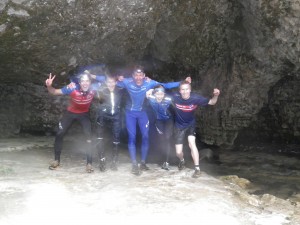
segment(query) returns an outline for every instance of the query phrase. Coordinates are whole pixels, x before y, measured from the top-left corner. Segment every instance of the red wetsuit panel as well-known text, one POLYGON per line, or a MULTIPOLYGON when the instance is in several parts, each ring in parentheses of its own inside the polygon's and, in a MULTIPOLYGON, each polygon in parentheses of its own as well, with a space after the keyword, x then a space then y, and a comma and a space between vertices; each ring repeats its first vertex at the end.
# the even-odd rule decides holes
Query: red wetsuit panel
POLYGON ((95 94, 93 91, 88 91, 85 95, 82 91, 76 90, 75 90, 70 93, 70 102, 68 107, 67 110, 74 113, 84 113, 89 111, 90 106, 95 94))

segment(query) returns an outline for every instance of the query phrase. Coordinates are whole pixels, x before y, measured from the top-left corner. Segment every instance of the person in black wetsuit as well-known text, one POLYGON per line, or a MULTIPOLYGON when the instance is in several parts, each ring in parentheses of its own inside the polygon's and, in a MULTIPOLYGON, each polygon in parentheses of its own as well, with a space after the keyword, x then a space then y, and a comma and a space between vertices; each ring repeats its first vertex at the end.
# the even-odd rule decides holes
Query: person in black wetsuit
MULTIPOLYGON (((106 164, 106 152, 107 148, 112 149, 111 156, 111 163, 110 168, 113 170, 117 170, 118 159, 118 155, 120 140, 120 136, 122 128, 122 120, 121 105, 122 99, 124 95, 124 90, 116 86, 116 80, 117 78, 111 75, 107 75, 106 78, 105 85, 101 85, 98 91, 98 96, 100 99, 101 103, 97 112, 97 137, 98 141, 97 148, 100 160, 100 171, 104 172, 107 168, 106 164), (106 140, 108 140, 108 135, 112 130, 112 146, 107 145, 106 140)), ((92 79, 93 78, 97 80, 98 76, 92 75, 92 79)))

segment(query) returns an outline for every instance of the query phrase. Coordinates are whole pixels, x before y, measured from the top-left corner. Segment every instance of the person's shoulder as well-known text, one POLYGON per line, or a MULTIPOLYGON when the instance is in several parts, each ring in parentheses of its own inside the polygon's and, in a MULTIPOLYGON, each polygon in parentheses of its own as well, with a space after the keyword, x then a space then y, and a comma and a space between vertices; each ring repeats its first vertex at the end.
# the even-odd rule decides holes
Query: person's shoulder
POLYGON ((97 90, 98 92, 103 93, 107 91, 108 89, 106 85, 101 85, 97 90))
POLYGON ((200 94, 195 92, 191 92, 190 95, 191 98, 205 98, 200 94))
POLYGON ((123 80, 123 81, 128 82, 133 82, 133 78, 131 77, 125 77, 123 80))
POLYGON ((75 91, 78 91, 80 88, 78 84, 74 84, 72 87, 69 83, 69 85, 66 85, 61 88, 61 90, 64 95, 68 95, 75 91))
POLYGON ((169 95, 175 98, 180 98, 181 96, 181 94, 177 91, 178 92, 173 92, 169 95))
POLYGON ((164 101, 169 102, 173 101, 172 100, 172 96, 167 95, 167 96, 164 97, 164 101))
POLYGON ((115 90, 114 88, 115 92, 120 93, 118 92, 123 92, 124 90, 124 88, 116 86, 115 85, 115 90))
POLYGON ((91 89, 96 90, 100 89, 104 86, 103 83, 99 82, 93 82, 91 85, 91 89))
POLYGON ((155 97, 156 96, 150 95, 148 97, 149 101, 153 101, 156 100, 155 97))

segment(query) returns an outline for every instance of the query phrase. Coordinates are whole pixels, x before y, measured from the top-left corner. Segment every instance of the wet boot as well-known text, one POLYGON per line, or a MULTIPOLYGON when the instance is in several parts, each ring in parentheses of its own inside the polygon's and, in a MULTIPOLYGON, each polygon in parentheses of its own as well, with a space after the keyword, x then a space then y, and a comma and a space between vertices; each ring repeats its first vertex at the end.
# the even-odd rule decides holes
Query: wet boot
POLYGON ((184 159, 180 160, 180 161, 178 165, 178 169, 180 170, 183 170, 185 167, 185 160, 184 159))
POLYGON ((168 162, 164 162, 161 168, 165 170, 170 170, 169 165, 169 163, 168 162))
POLYGON ((146 165, 145 161, 141 161, 140 168, 141 170, 146 171, 151 169, 146 165))
POLYGON ((99 168, 101 172, 105 172, 106 170, 106 161, 105 157, 101 158, 100 157, 100 161, 99 168))
POLYGON ((137 163, 133 163, 135 164, 132 164, 132 168, 131 173, 137 176, 141 175, 142 171, 141 172, 140 167, 137 163))
POLYGON ((59 168, 60 164, 61 163, 57 160, 55 160, 51 162, 50 163, 49 169, 51 170, 55 170, 59 168))
POLYGON ((94 170, 91 164, 89 162, 86 166, 86 171, 87 173, 91 173, 95 171, 94 170))
POLYGON ((99 168, 101 172, 105 172, 106 170, 106 161, 104 148, 103 143, 103 139, 98 138, 97 149, 99 157, 99 168))

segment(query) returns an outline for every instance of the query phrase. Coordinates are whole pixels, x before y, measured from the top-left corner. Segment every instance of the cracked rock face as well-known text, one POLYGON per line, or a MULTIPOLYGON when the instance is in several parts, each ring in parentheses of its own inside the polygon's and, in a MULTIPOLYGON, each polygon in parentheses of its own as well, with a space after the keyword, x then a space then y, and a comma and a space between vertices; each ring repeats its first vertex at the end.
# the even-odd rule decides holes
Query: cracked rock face
POLYGON ((0 113, 0 136, 10 136, 23 130, 43 132, 54 130, 55 124, 67 99, 63 97, 57 98, 49 96, 43 83, 49 72, 57 73, 56 88, 68 83, 68 75, 78 66, 97 64, 105 64, 111 67, 125 67, 141 61, 145 65, 149 76, 154 79, 163 81, 183 79, 188 74, 192 76, 194 90, 210 97, 214 86, 221 90, 219 101, 215 107, 198 111, 200 139, 209 144, 232 146, 239 134, 245 130, 254 139, 261 133, 268 138, 292 141, 299 141, 300 132, 299 111, 300 104, 299 85, 300 19, 300 5, 298 0, 283 1, 279 0, 267 1, 241 0, 237 1, 223 0, 219 1, 197 0, 184 1, 164 0, 67 0, 63 1, 53 0, 0 0, 0 7, 0 91, 1 108, 0 113))

